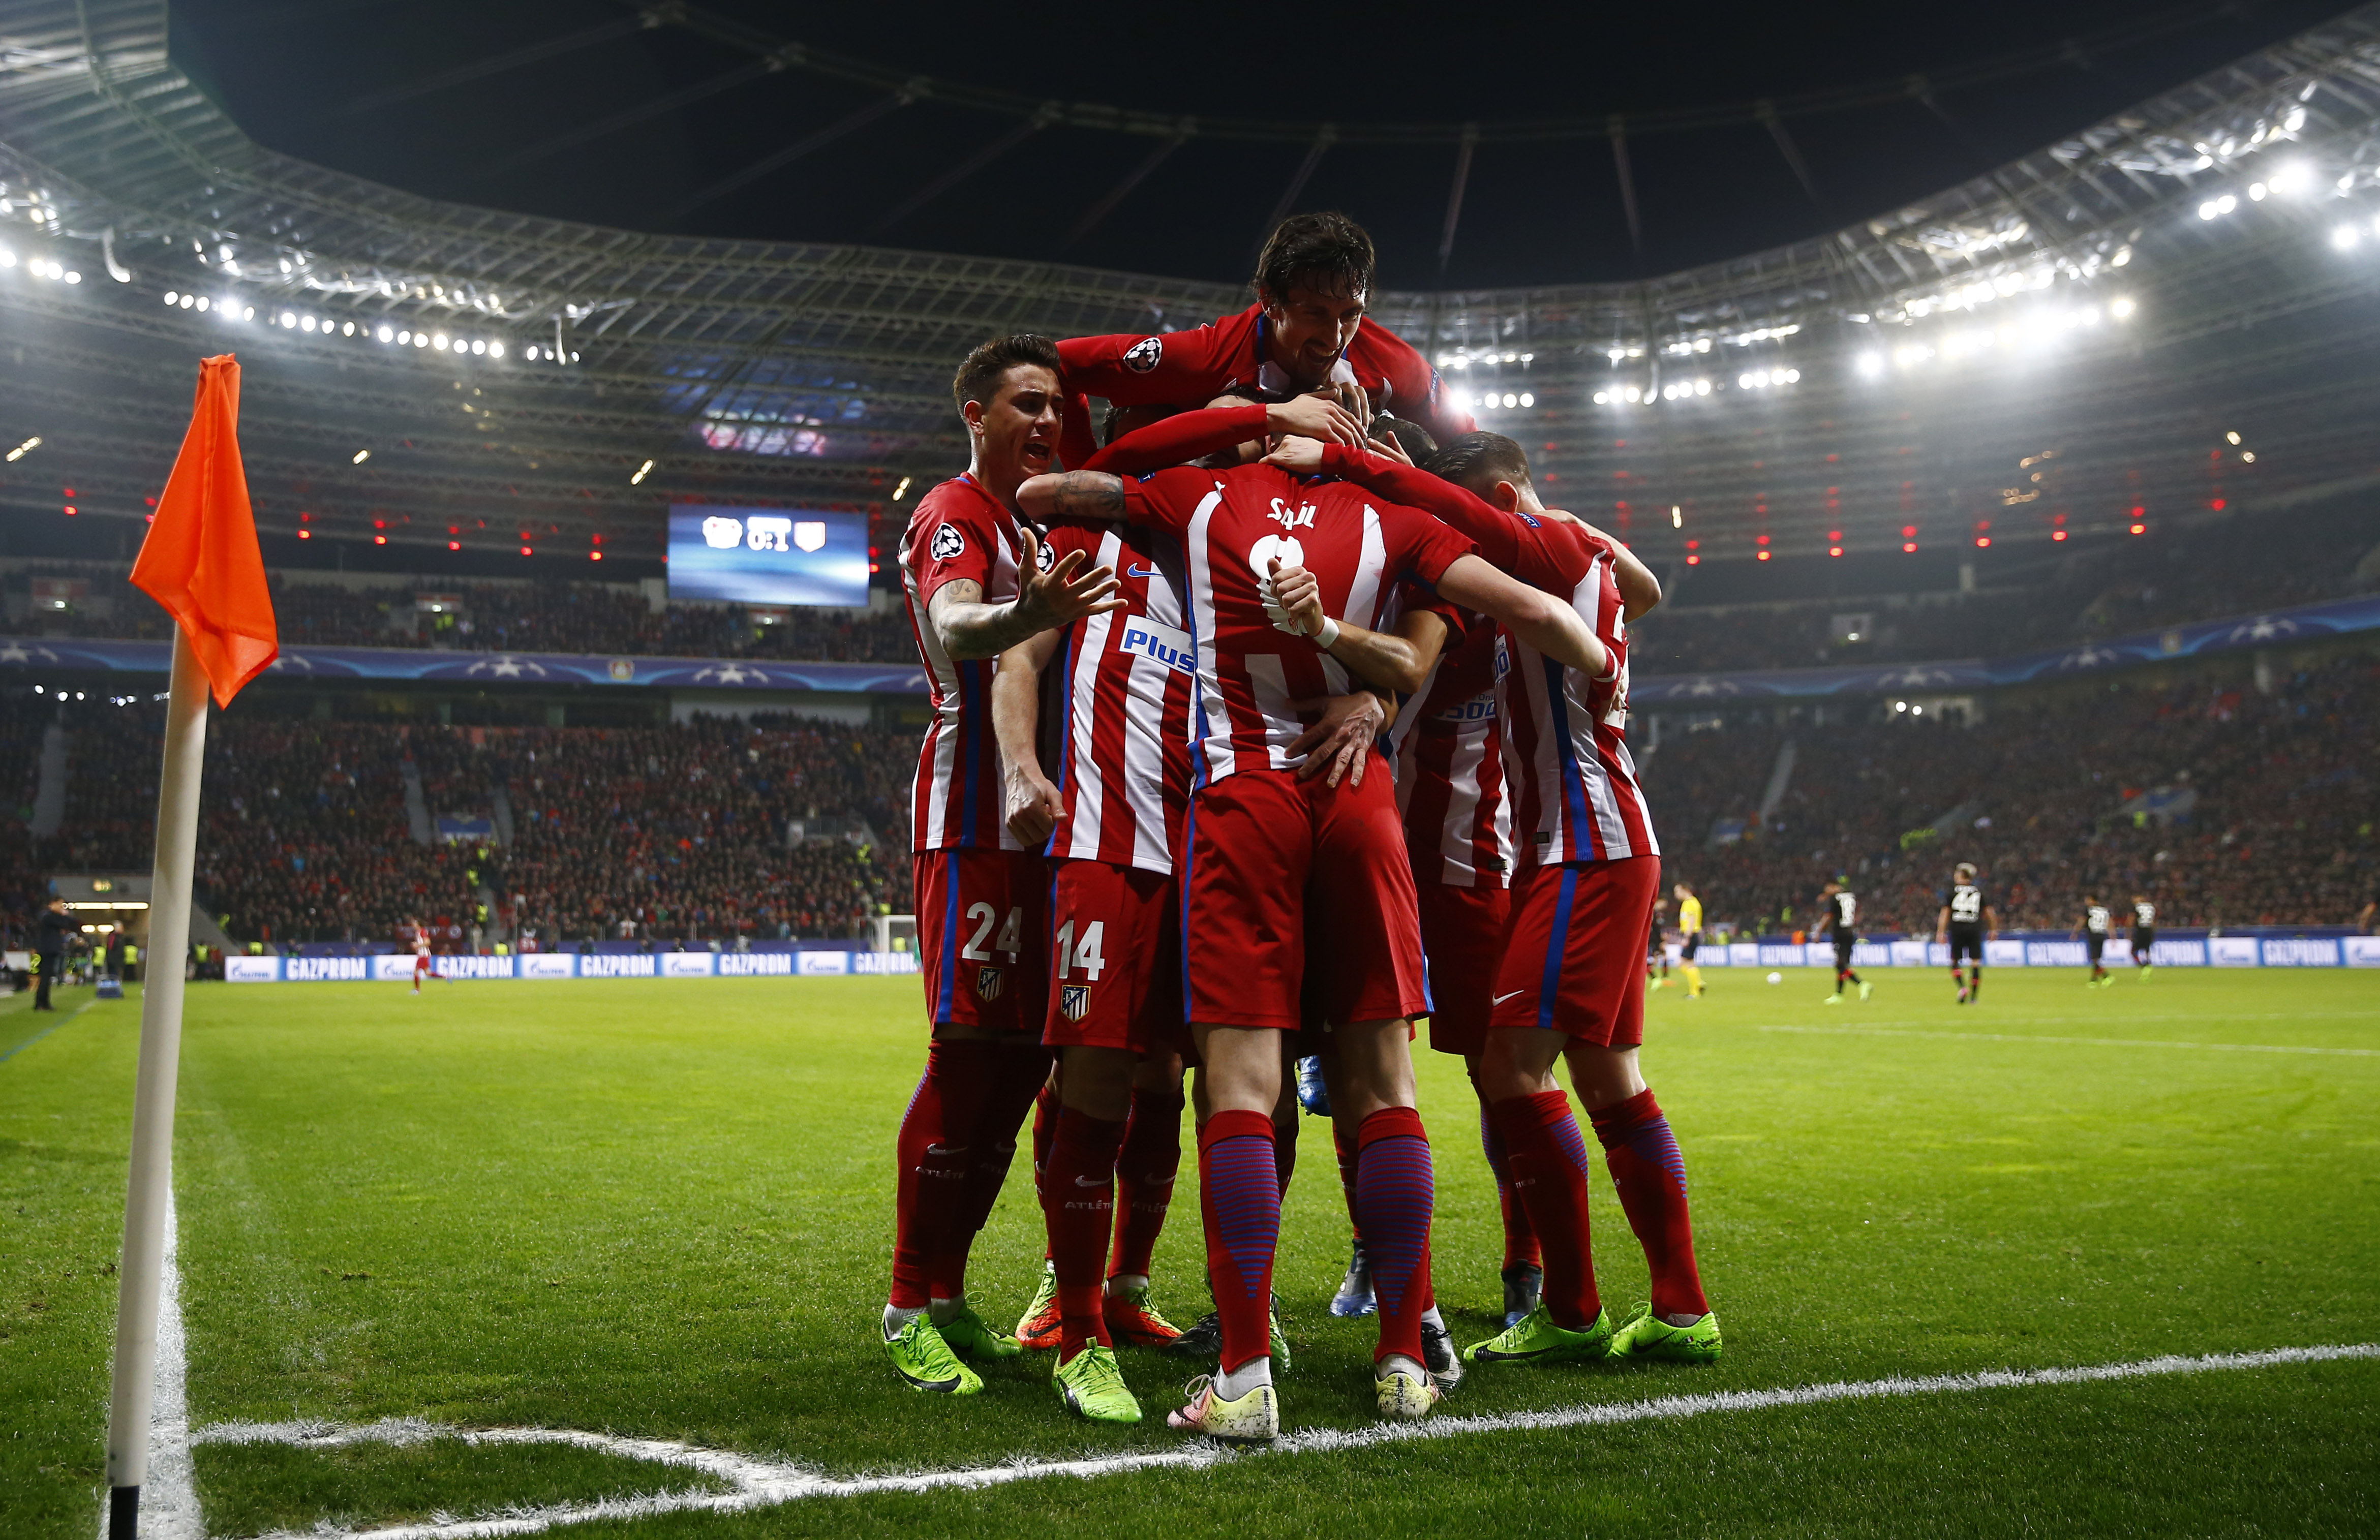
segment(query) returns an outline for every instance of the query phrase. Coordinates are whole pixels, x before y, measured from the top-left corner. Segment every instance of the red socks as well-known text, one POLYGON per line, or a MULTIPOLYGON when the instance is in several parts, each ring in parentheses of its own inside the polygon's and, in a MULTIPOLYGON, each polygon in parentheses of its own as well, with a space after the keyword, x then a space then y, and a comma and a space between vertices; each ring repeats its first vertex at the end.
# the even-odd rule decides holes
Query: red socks
POLYGON ((1580 1331, 1594 1322, 1601 1308, 1593 1271, 1589 1225, 1586 1153, 1565 1092, 1555 1090, 1492 1102, 1490 1111, 1504 1138, 1511 1182, 1540 1243, 1544 1271, 1541 1299, 1555 1326, 1580 1331))
POLYGON ((1360 1131, 1352 1133, 1333 1120, 1332 1131, 1339 1177, 1353 1234, 1360 1238, 1363 1232, 1358 1202, 1358 1176, 1361 1143, 1360 1131))
POLYGON ((1674 1136, 1650 1089, 1590 1114, 1626 1217, 1646 1255, 1651 1276, 1651 1306, 1657 1316, 1700 1316, 1707 1311, 1694 1254, 1684 1165, 1674 1136))
POLYGON ((1374 1283, 1380 1326, 1375 1362, 1396 1353, 1421 1362, 1421 1316, 1431 1301, 1429 1283, 1429 1231, 1434 1202, 1434 1174, 1430 1148, 1418 1113, 1411 1108, 1388 1108, 1366 1116, 1356 1134, 1354 1203, 1374 1283))
POLYGON ((1181 1152, 1179 1134, 1184 1102, 1179 1091, 1135 1091, 1117 1163, 1117 1219, 1109 1276, 1148 1276, 1155 1244, 1164 1224, 1178 1171, 1181 1152))
POLYGON ((923 1248, 926 1288, 931 1298, 962 1298, 968 1249, 995 1203, 1014 1157, 1017 1131, 1047 1075, 1050 1051, 1036 1044, 998 1044, 978 1038, 934 1042, 929 1049, 926 1086, 913 1102, 913 1117, 930 1088, 940 1107, 939 1127, 925 1136, 917 1170, 915 1231, 923 1248))
POLYGON ((1087 1341, 1111 1346, 1103 1320, 1103 1264, 1112 1222, 1117 1159, 1126 1134, 1125 1122, 1099 1120, 1075 1108, 1061 1109, 1044 1181, 1044 1212, 1062 1319, 1061 1362, 1070 1360, 1087 1341))
POLYGON ((1272 1269, 1280 1226, 1280 1191, 1276 1170, 1274 1124, 1268 1115, 1241 1110, 1214 1112, 1199 1132, 1201 1197, 1210 1287, 1219 1312, 1221 1338, 1220 1368, 1228 1374, 1269 1352, 1269 1317, 1272 1269))
POLYGON ((938 1045, 929 1046, 928 1063, 905 1112, 896 1140, 896 1232, 889 1304, 897 1308, 922 1309, 929 1304, 927 1255, 940 1250, 946 1209, 965 1178, 965 1153, 950 1154, 943 1140, 938 1045), (928 1151, 939 1148, 944 1153, 930 1156, 928 1151))
POLYGON ((1541 1248, 1525 1209, 1516 1196, 1512 1184, 1507 1146, 1485 1095, 1479 1097, 1481 1148, 1496 1182, 1504 1235, 1503 1270, 1524 1264, 1542 1267, 1541 1248))
POLYGON ((1032 1128, 1034 1178, 1037 1199, 1044 1196, 1044 1178, 1062 1104, 1058 1091, 1046 1078, 1035 1099, 1032 1128))

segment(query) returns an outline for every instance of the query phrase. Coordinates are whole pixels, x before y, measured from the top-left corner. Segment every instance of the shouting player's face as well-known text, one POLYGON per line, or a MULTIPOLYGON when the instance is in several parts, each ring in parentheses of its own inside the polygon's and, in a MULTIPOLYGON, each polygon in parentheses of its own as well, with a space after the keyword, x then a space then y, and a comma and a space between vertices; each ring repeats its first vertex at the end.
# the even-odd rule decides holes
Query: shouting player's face
POLYGON ((1061 427, 1059 382, 1052 371, 1038 365, 1021 364, 1009 368, 988 401, 968 404, 964 410, 974 443, 976 477, 987 490, 1004 503, 1013 503, 1015 489, 1027 478, 1054 470, 1061 427))
POLYGON ((1273 361, 1304 388, 1320 385, 1342 353, 1352 344, 1366 310, 1367 296, 1361 291, 1352 294, 1330 292, 1293 284, 1283 297, 1266 296, 1266 314, 1271 329, 1270 348, 1273 361))

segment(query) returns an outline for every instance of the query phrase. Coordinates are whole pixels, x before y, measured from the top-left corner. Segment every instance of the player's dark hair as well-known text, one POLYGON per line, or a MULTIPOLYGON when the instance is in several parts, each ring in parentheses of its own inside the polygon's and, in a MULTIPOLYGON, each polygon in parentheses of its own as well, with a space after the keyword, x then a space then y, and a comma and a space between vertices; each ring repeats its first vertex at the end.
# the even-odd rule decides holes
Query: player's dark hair
POLYGON ((962 413, 968 403, 986 403, 992 397, 1008 369, 1022 365, 1040 366, 1056 374, 1062 374, 1062 360, 1055 343, 1044 335, 1026 333, 995 337, 974 348, 959 367, 953 382, 954 402, 962 413))
POLYGON ((1327 294, 1368 297, 1373 291, 1377 252, 1366 230, 1347 216, 1335 211, 1296 214, 1282 220, 1267 240, 1257 260, 1254 284, 1260 297, 1269 301, 1284 300, 1293 286, 1302 286, 1327 294))
POLYGON ((1530 479, 1527 454, 1516 441, 1499 433, 1478 430, 1461 435, 1420 463, 1423 469, 1481 495, 1500 481, 1509 481, 1517 486, 1528 486, 1530 479))
POLYGON ((1957 865, 1954 869, 1954 876, 1962 877, 1973 876, 1977 870, 1976 865, 1970 862, 1963 862, 1957 865))
POLYGON ((1417 467, 1427 464, 1439 450, 1435 439, 1418 424, 1383 413, 1375 415, 1368 428, 1368 436, 1375 440, 1393 439, 1408 459, 1417 467))

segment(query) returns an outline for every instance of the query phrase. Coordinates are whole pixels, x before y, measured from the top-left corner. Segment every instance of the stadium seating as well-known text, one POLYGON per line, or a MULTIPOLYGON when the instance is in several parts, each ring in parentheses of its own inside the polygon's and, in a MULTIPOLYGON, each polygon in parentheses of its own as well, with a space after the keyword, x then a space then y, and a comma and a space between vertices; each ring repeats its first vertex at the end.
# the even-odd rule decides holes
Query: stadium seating
POLYGON ((2095 686, 2038 706, 1992 702, 1987 721, 1973 726, 1909 717, 1844 725, 1737 726, 1670 737, 1647 765, 1647 789, 1662 831, 1669 875, 1698 887, 1711 925, 1773 933, 1808 928, 1819 885, 1840 871, 1863 897, 1863 924, 1875 932, 1930 932, 1954 862, 1976 861, 2005 928, 2070 928, 2087 891, 2119 905, 2144 891, 2168 926, 2350 923, 2380 880, 2380 789, 2368 753, 2380 721, 2380 666, 2351 657, 2278 681, 2270 697, 2231 685, 2095 686), (1783 800, 1764 829, 1753 819, 1783 733, 1796 739, 1797 761, 1783 800), (1711 835, 1721 822, 1750 819, 1755 826, 1744 838, 1718 843, 1711 835))
MULTIPOLYGON (((349 588, 281 576, 276 576, 273 595, 284 645, 432 648, 464 650, 792 659, 843 661, 913 661, 917 653, 905 614, 792 609, 759 612, 735 605, 672 605, 656 613, 634 587, 589 582, 480 583, 417 582, 349 588), (429 592, 454 597, 460 607, 433 613, 419 610, 416 596, 429 592)), ((59 564, 33 566, 10 577, 8 586, 22 594, 34 577, 66 577, 88 583, 89 595, 65 611, 28 609, 21 629, 25 634, 96 638, 165 639, 171 624, 154 603, 125 581, 120 567, 59 564)))

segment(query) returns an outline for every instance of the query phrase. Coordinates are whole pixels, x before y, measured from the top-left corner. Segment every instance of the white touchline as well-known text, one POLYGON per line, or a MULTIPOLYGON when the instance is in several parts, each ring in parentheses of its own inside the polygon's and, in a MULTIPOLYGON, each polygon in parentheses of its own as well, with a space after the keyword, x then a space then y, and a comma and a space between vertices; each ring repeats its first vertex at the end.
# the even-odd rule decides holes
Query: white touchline
MULTIPOLYGON (((147 1540, 204 1540, 202 1518, 196 1497, 186 1394, 187 1345, 179 1298, 177 1218, 169 1176, 164 1214, 164 1246, 152 1412, 151 1454, 140 1502, 140 1532, 147 1540)), ((99 1530, 104 1538, 108 1520, 103 1513, 99 1530)))
POLYGON ((1237 1461, 1364 1449, 1378 1446, 1498 1432, 1544 1432, 1850 1401, 2068 1385, 2380 1357, 2380 1342, 2186 1357, 2173 1356, 2106 1364, 1888 1378, 1578 1405, 1538 1412, 1387 1424, 1353 1430, 1318 1429, 1284 1437, 1269 1449, 1232 1449, 1204 1442, 1160 1451, 1068 1461, 1015 1461, 997 1465, 838 1479, 794 1465, 663 1440, 637 1439, 576 1430, 530 1428, 462 1429, 406 1418, 358 1425, 311 1422, 218 1424, 197 1431, 194 1444, 271 1444, 325 1449, 360 1443, 402 1445, 446 1438, 474 1446, 539 1444, 564 1445, 709 1473, 734 1485, 733 1492, 666 1491, 621 1498, 513 1510, 481 1518, 445 1518, 406 1525, 343 1527, 326 1523, 259 1540, 491 1540, 593 1522, 631 1520, 683 1511, 744 1512, 809 1498, 979 1488, 1051 1477, 1092 1478, 1150 1470, 1199 1469, 1237 1461))
POLYGON ((2019 1034, 2004 1034, 1904 1029, 1876 1026, 1843 1026, 1767 1024, 1756 1025, 1755 1031, 1814 1035, 1878 1036, 2032 1044, 2204 1050, 2210 1051, 2380 1058, 2380 1049, 2291 1045, 2264 1045, 2019 1034))

